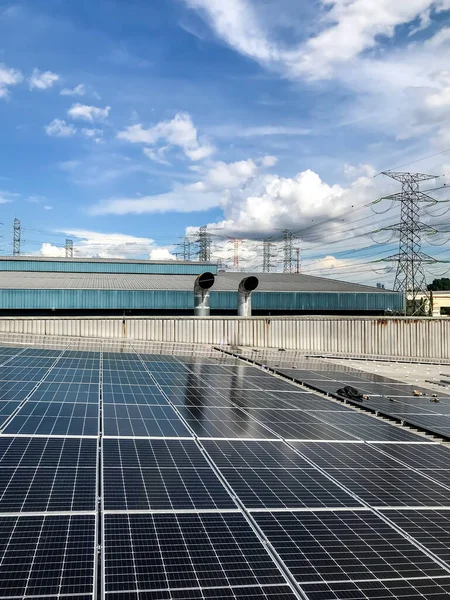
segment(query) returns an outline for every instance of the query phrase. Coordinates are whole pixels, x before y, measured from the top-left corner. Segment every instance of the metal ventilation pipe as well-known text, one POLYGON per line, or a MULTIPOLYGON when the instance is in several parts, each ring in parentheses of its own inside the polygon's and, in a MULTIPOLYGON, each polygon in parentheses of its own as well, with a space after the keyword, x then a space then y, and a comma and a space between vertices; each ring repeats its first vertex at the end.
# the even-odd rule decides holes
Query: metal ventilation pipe
POLYGON ((197 277, 194 287, 194 316, 210 316, 210 288, 215 284, 215 276, 209 272, 205 272, 197 277))
POLYGON ((251 293, 257 288, 259 284, 259 279, 255 276, 250 276, 245 278, 240 282, 238 290, 238 316, 246 317, 250 317, 252 313, 251 300, 251 293))

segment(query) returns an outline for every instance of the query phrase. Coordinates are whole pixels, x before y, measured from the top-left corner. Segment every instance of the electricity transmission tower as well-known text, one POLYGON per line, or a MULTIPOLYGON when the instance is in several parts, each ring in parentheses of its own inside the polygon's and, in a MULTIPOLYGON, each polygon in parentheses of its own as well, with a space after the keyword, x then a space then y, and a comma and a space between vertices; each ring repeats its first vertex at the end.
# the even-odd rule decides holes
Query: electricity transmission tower
POLYGON ((13 256, 19 256, 21 251, 21 223, 19 219, 15 218, 14 220, 13 235, 13 256))
POLYGON ((275 266, 272 262, 272 260, 274 257, 272 250, 274 244, 268 238, 263 241, 263 273, 270 273, 275 266))
POLYGON ((71 239, 66 239, 65 244, 65 254, 66 258, 73 258, 74 253, 73 240, 71 239))
POLYGON ((381 260, 397 263, 394 290, 404 292, 406 299, 406 314, 411 315, 424 314, 424 306, 429 295, 427 288, 424 264, 435 264, 437 260, 421 251, 421 240, 423 234, 436 234, 437 230, 421 221, 421 206, 436 204, 436 200, 419 189, 421 182, 435 179, 435 176, 419 173, 397 172, 386 171, 382 174, 402 183, 402 191, 383 198, 392 201, 399 201, 401 205, 401 214, 400 223, 384 228, 384 230, 396 231, 399 235, 399 253, 381 260))
POLYGON ((298 247, 294 250, 296 250, 296 274, 300 274, 301 272, 301 251, 299 247, 298 247))
POLYGON ((199 237, 197 241, 199 248, 199 261, 206 262, 211 262, 211 235, 208 231, 206 226, 202 226, 199 230, 199 237))
POLYGON ((294 238, 294 231, 287 229, 282 230, 283 250, 284 257, 283 264, 283 273, 293 273, 294 271, 295 260, 294 259, 294 250, 293 246, 294 238))
POLYGON ((230 238, 228 242, 233 244, 233 270, 235 271, 239 271, 240 261, 240 247, 244 240, 239 238, 230 238))
POLYGON ((184 237, 183 241, 179 244, 176 245, 181 248, 181 252, 177 253, 177 256, 181 256, 183 260, 188 261, 190 261, 192 257, 191 246, 191 242, 189 238, 188 237, 184 237))

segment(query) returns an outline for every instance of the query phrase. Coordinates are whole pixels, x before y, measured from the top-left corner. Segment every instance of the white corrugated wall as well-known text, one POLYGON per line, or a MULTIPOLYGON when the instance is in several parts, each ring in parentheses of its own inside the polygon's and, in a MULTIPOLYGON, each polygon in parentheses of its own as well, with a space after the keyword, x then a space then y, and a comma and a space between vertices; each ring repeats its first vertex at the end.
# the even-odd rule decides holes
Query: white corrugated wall
POLYGON ((206 318, 182 317, 161 318, 155 317, 137 318, 126 318, 124 323, 121 318, 8 318, 0 318, 0 332, 7 333, 118 339, 122 338, 149 341, 227 345, 293 349, 314 353, 336 353, 352 355, 372 355, 400 357, 420 357, 428 359, 450 359, 450 318, 423 318, 419 319, 399 318, 343 317, 264 317, 251 318, 219 317, 206 318))

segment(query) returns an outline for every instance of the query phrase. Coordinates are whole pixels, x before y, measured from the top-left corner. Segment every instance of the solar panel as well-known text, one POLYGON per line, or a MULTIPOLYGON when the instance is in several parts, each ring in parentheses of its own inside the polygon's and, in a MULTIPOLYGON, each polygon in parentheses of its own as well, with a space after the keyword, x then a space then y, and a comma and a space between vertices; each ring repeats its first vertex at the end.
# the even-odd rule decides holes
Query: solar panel
POLYGON ((352 580, 383 579, 400 579, 404 578, 445 576, 449 573, 370 510, 360 511, 330 511, 317 513, 309 512, 265 512, 255 513, 254 517, 260 527, 299 583, 313 583, 352 580))
POLYGON ((3 433, 10 434, 66 435, 98 435, 98 405, 86 403, 48 402, 40 401, 36 402, 29 400, 18 412, 5 428, 3 433))
POLYGON ((103 402, 109 404, 126 404, 131 405, 135 404, 152 405, 167 405, 168 401, 160 391, 157 386, 153 385, 105 384, 103 386, 103 402))
MULTIPOLYGON (((441 563, 449 549, 447 515, 450 510, 447 450, 411 432, 319 395, 210 349, 184 351, 183 346, 107 341, 97 343, 61 339, 61 350, 42 342, 43 348, 5 348, 4 361, 11 360, 0 369, 0 457, 0 598, 88 599, 99 598, 170 600, 219 599, 291 600, 300 597, 333 599, 419 597, 435 600, 448 595, 450 576, 441 563)), ((360 386, 362 373, 311 365, 307 360, 297 363, 310 380, 334 386, 345 376, 360 386)), ((366 384, 407 394, 407 387, 379 377, 367 378, 366 384)), ((414 399, 399 395, 394 403, 399 413, 414 408, 414 399)), ((419 408, 426 415, 436 416, 422 398, 419 408)), ((444 402, 430 407, 445 411, 444 402)))
POLYGON ((0 518, 0 597, 42 597, 65 594, 72 595, 93 594, 94 580, 94 559, 95 515, 68 515, 66 516, 13 516, 0 518))
POLYGON ((285 584, 284 578, 243 516, 238 513, 206 513, 202 514, 109 514, 105 515, 105 554, 106 592, 146 591, 171 589, 226 588, 241 586, 285 584))
POLYGON ((327 469, 327 473, 352 492, 372 506, 376 507, 389 506, 395 507, 406 506, 450 506, 450 490, 438 484, 407 468, 386 470, 381 468, 375 469, 349 469, 327 469))
POLYGON ((450 511, 442 510, 424 510, 417 509, 413 510, 391 510, 382 512, 387 518, 430 551, 444 561, 450 564, 450 511))
POLYGON ((162 437, 183 437, 192 435, 180 419, 171 406, 147 405, 109 404, 105 403, 103 412, 104 428, 105 435, 113 436, 162 437))
POLYGON ((400 599, 417 600, 445 600, 450 595, 450 578, 425 579, 380 581, 375 580, 355 582, 326 583, 303 585, 302 588, 310 600, 341 600, 345 599, 358 600, 396 600, 400 599))

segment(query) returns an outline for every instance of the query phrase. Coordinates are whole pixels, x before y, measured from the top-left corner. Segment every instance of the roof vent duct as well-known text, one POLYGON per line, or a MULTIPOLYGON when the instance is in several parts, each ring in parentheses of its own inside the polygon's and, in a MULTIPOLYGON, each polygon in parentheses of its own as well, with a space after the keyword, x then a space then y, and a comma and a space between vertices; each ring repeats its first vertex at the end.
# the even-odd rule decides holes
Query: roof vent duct
POLYGON ((210 272, 205 272, 197 277, 194 286, 194 316, 210 316, 210 288, 215 284, 215 276, 210 272))
POLYGON ((259 279, 255 276, 250 276, 245 278, 240 282, 238 290, 238 316, 245 317, 249 317, 252 315, 251 296, 252 292, 257 288, 259 284, 259 279))

